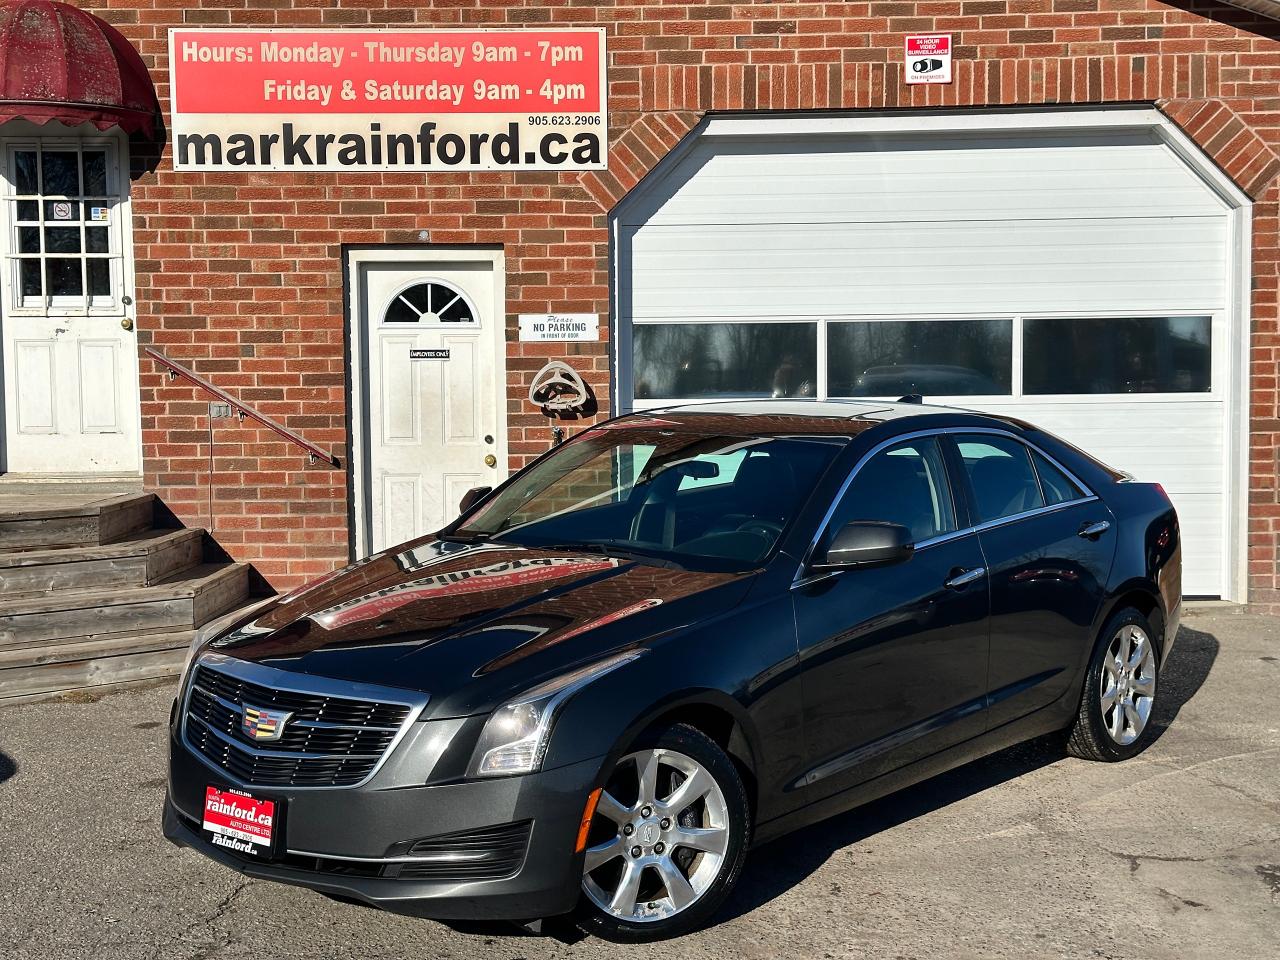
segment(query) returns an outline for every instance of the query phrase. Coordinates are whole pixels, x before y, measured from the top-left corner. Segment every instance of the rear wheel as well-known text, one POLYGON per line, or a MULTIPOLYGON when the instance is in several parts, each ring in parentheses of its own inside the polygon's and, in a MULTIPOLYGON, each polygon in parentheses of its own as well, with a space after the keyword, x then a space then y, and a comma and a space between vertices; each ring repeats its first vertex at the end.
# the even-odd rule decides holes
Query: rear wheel
POLYGON ((1147 747, 1155 733, 1151 720, 1158 689, 1159 659, 1152 628, 1146 618, 1136 609, 1125 609, 1114 615, 1104 629, 1088 669, 1079 713, 1068 738, 1067 751, 1080 758, 1112 762, 1128 759, 1147 747))
POLYGON ((704 923, 727 897, 742 868, 749 829, 749 809, 742 781, 732 761, 719 746, 691 726, 677 725, 643 740, 617 761, 603 788, 587 840, 579 921, 585 930, 611 940, 633 943, 659 940, 689 932, 704 923))

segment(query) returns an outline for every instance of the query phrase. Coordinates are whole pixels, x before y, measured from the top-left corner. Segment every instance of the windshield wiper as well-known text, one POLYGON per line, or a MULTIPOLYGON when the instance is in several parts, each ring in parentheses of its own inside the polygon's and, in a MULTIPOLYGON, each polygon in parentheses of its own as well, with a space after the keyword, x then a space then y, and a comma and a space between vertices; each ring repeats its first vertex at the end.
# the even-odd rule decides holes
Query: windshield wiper
POLYGON ((529 543, 528 546, 540 549, 563 550, 574 550, 582 552, 598 553, 613 559, 620 559, 673 569, 686 569, 683 565, 673 560, 630 548, 620 546, 620 542, 613 540, 584 540, 580 541, 549 543, 529 543))

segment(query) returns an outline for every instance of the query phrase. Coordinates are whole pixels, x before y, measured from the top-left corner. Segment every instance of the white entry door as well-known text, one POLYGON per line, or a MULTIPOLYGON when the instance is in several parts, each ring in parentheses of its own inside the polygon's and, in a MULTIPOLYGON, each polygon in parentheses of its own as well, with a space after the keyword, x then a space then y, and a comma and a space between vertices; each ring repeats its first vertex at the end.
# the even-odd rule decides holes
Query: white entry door
POLYGON ((352 254, 352 275, 358 285, 352 326, 360 341, 353 345, 353 399, 358 409, 355 479, 357 553, 361 556, 438 529, 457 516, 459 500, 470 487, 497 484, 506 474, 504 343, 500 254, 485 252, 424 251, 424 259, 408 260, 404 251, 358 251, 352 254))
POLYGON ((133 322, 131 273, 126 252, 130 231, 123 141, 115 137, 0 138, 0 185, 5 242, 0 284, 0 357, 3 361, 3 432, 0 436, 0 472, 39 474, 136 473, 140 471, 138 364, 133 322))

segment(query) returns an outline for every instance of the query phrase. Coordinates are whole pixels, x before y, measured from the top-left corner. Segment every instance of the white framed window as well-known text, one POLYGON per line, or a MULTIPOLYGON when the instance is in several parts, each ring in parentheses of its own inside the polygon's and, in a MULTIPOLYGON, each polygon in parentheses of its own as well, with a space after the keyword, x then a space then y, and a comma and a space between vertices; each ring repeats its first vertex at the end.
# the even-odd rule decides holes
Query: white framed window
POLYGON ((6 279, 10 297, 5 309, 15 313, 58 315, 118 314, 124 310, 125 265, 124 260, 127 181, 121 170, 119 143, 113 138, 42 138, 3 139, 0 154, 6 279))

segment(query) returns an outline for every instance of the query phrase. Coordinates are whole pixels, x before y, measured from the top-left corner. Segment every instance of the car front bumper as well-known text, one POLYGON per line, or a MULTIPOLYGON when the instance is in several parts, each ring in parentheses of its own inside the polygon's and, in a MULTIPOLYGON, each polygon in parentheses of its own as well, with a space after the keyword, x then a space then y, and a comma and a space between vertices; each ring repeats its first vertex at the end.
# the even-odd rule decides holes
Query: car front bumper
POLYGON ((171 735, 168 787, 163 816, 163 834, 174 844, 191 848, 244 875, 298 885, 402 914, 448 920, 525 920, 562 915, 573 909, 579 897, 582 859, 574 848, 585 803, 600 770, 599 758, 529 775, 422 786, 379 786, 378 775, 362 787, 296 790, 238 785, 197 757, 180 741, 176 728, 171 735), (284 801, 284 841, 276 859, 270 861, 241 855, 211 844, 200 830, 205 791, 207 784, 242 788, 251 794, 284 801), (476 836, 503 827, 509 837, 523 829, 527 826, 527 843, 507 876, 476 880, 465 866, 451 875, 450 855, 464 862, 476 851, 476 836), (413 842, 443 837, 427 857, 414 856, 413 842), (459 851, 450 852, 449 837, 465 837, 459 851))

